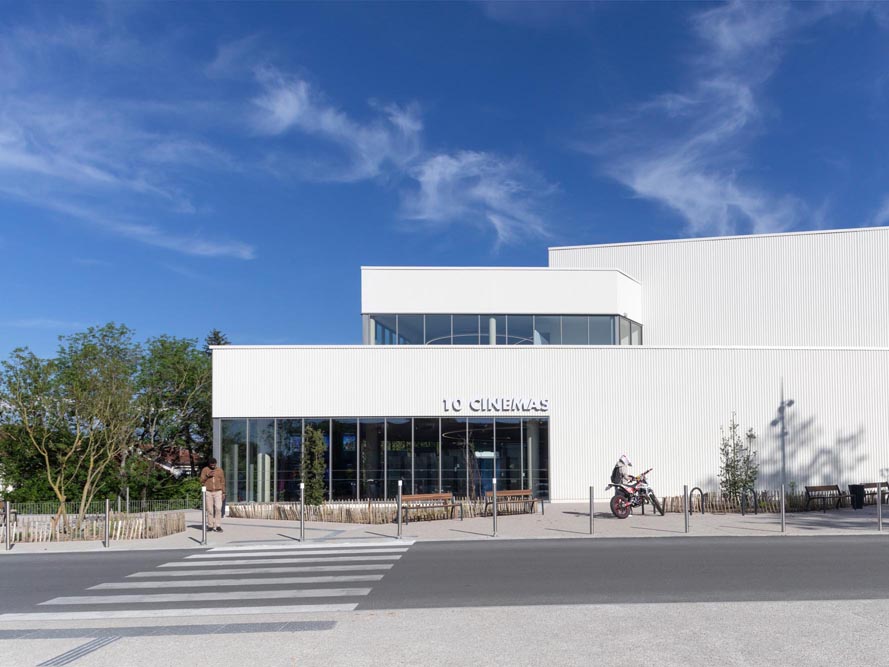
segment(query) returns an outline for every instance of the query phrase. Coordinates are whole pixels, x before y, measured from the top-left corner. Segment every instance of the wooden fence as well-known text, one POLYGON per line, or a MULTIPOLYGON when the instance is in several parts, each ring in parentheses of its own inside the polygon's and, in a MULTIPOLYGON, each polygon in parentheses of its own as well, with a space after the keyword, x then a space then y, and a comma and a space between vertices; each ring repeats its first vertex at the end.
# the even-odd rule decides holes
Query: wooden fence
MULTIPOLYGON (((18 516, 11 524, 10 543, 40 542, 54 542, 103 540, 105 533, 105 515, 88 515, 78 528, 76 516, 67 516, 57 522, 52 515, 40 515, 18 516)), ((137 514, 114 513, 110 515, 109 535, 111 540, 155 539, 185 531, 185 513, 181 511, 173 512, 156 512, 137 514)), ((6 539, 5 533, 7 526, 3 524, 0 528, 0 544, 6 539)))
MULTIPOLYGON (((781 504, 780 491, 764 491, 757 491, 756 508, 752 494, 748 495, 744 512, 751 514, 755 512, 764 513, 780 513, 781 504)), ((705 513, 721 514, 730 513, 740 513, 742 508, 740 498, 725 497, 712 493, 704 493, 703 498, 703 506, 705 513)), ((788 493, 785 497, 785 512, 800 512, 805 510, 806 497, 804 493, 788 493)), ((682 495, 662 498, 665 511, 682 513, 683 509, 682 495)), ((690 508, 693 513, 700 513, 702 496, 695 492, 690 499, 690 508)), ((848 497, 841 502, 840 507, 849 506, 848 497)))
MULTIPOLYGON (((306 521, 318 521, 344 523, 385 524, 391 523, 395 520, 396 502, 392 500, 382 501, 340 501, 326 502, 319 506, 305 505, 306 521)), ((299 503, 282 502, 276 503, 254 503, 232 503, 227 505, 228 516, 237 518, 299 521, 299 503)), ((451 510, 446 508, 411 509, 410 522, 451 518, 451 510)), ((484 507, 484 499, 458 499, 457 502, 462 505, 464 518, 481 517, 484 507)), ((504 511, 498 508, 498 514, 524 513, 525 502, 516 503, 515 511, 504 511)), ((459 507, 454 510, 454 517, 460 517, 459 507)))

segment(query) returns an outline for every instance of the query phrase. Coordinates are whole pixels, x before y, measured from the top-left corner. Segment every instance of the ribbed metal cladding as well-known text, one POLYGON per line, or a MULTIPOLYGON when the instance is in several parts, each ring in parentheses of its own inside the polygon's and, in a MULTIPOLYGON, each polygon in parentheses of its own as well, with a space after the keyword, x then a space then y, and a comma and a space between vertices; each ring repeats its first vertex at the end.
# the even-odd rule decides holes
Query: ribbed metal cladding
MULTIPOLYGON (((719 432, 735 411, 741 426, 755 429, 761 466, 761 486, 774 488, 780 481, 780 433, 769 424, 776 415, 782 378, 786 397, 796 402, 787 412, 787 480, 799 484, 870 482, 889 473, 888 349, 767 349, 743 348, 593 347, 250 347, 230 346, 213 351, 213 418, 264 417, 456 416, 443 410, 443 400, 494 397, 549 399, 551 494, 555 500, 585 499, 591 484, 602 491, 615 460, 625 451, 638 469, 655 467, 650 480, 658 493, 677 494, 685 483, 712 490, 717 487, 719 432)), ((459 416, 495 416, 464 411, 459 416)), ((510 415, 541 416, 531 412, 510 415)))
POLYGON ((645 344, 696 346, 798 346, 882 347, 889 344, 889 228, 872 228, 829 232, 709 239, 550 249, 550 266, 562 268, 618 268, 642 282, 642 304, 645 344))

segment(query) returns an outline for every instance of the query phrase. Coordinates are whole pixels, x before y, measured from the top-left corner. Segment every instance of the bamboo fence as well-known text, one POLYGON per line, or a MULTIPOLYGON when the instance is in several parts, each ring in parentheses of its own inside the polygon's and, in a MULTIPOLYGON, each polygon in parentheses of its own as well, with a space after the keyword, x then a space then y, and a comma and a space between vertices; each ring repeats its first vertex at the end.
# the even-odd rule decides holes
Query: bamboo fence
MULTIPOLYGON (((758 491, 755 506, 753 495, 748 495, 744 511, 749 514, 756 512, 763 513, 780 513, 781 509, 780 491, 765 491, 758 491)), ((742 509, 740 498, 734 497, 726 497, 711 493, 704 493, 703 498, 703 508, 705 513, 721 514, 734 513, 740 513, 742 509)), ((805 511, 806 498, 805 493, 788 493, 785 497, 785 512, 800 512, 805 511)), ((683 501, 682 496, 670 496, 661 498, 666 512, 674 512, 681 513, 683 509, 683 501)), ((689 506, 692 513, 701 513, 702 498, 701 494, 695 493, 690 496, 689 506)), ((850 507, 850 502, 848 498, 843 498, 840 503, 840 507, 850 507)))
MULTIPOLYGON (((10 526, 10 543, 43 542, 57 542, 103 540, 105 533, 105 515, 87 515, 78 528, 76 516, 66 516, 59 520, 52 516, 44 515, 18 516, 10 526)), ((173 512, 149 512, 138 514, 110 513, 109 535, 111 540, 155 539, 185 531, 185 514, 181 511, 173 512)), ((0 527, 0 542, 4 541, 7 528, 5 524, 0 527)))

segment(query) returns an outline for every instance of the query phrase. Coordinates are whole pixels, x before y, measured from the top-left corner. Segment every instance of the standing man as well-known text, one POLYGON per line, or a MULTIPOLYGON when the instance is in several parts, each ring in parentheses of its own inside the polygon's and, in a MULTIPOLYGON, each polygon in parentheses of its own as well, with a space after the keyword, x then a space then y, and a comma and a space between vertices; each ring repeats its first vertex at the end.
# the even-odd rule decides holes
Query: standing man
POLYGON ((225 495, 225 479, 223 470, 217 466, 217 460, 212 457, 208 460, 208 465, 202 469, 200 478, 202 486, 206 487, 206 492, 208 507, 208 527, 209 531, 223 532, 221 526, 223 502, 225 495))

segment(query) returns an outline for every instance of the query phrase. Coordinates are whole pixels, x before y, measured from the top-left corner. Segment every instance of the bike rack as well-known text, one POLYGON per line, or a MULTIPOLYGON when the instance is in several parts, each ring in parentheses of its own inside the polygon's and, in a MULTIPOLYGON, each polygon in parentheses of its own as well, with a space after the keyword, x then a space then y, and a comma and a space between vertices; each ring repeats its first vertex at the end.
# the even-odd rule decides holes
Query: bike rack
POLYGON ((690 490, 689 496, 689 515, 693 514, 693 503, 692 501, 694 492, 697 491, 700 496, 701 512, 702 516, 705 513, 704 508, 704 495, 702 489, 699 487, 695 487, 690 490))
POLYGON ((753 487, 743 490, 741 494, 741 513, 743 517, 746 513, 746 507, 747 493, 749 492, 753 494, 754 504, 754 514, 758 516, 758 495, 753 487))

